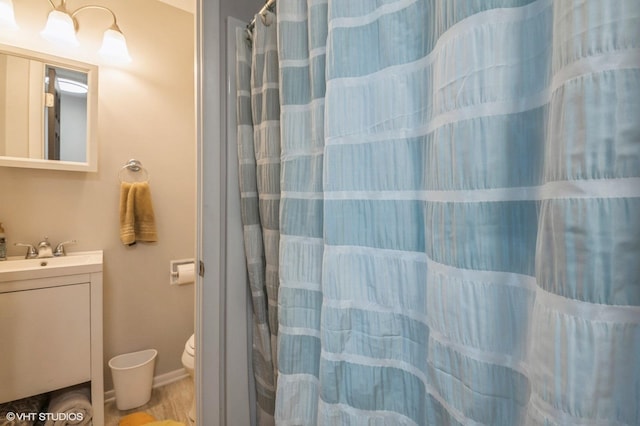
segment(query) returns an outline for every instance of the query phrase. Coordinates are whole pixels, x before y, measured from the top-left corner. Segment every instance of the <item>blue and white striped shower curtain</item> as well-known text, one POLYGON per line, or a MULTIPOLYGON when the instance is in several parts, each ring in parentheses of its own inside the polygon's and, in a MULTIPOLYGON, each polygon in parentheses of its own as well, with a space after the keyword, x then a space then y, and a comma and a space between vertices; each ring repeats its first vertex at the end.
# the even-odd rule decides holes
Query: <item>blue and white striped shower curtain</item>
POLYGON ((273 424, 276 382, 278 318, 277 306, 278 294, 279 203, 280 197, 280 141, 278 64, 275 25, 267 27, 257 15, 254 32, 250 38, 243 29, 236 29, 236 46, 237 134, 241 207, 245 253, 251 294, 253 318, 251 355, 256 399, 256 424, 263 426, 273 424))
POLYGON ((486 0, 482 1, 394 0, 278 0, 277 15, 281 124, 280 270, 278 352, 275 422, 284 425, 640 425, 640 3, 636 0, 486 0))

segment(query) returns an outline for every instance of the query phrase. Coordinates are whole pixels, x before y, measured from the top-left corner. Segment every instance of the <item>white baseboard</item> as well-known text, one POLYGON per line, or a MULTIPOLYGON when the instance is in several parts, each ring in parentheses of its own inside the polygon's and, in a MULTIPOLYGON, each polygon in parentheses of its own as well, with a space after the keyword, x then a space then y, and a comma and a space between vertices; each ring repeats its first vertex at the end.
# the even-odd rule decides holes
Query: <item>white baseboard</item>
MULTIPOLYGON (((176 370, 165 373, 154 377, 152 387, 155 388, 160 387, 190 376, 184 367, 176 370)), ((112 389, 105 392, 104 398, 106 403, 115 400, 115 391, 116 390, 112 389)))

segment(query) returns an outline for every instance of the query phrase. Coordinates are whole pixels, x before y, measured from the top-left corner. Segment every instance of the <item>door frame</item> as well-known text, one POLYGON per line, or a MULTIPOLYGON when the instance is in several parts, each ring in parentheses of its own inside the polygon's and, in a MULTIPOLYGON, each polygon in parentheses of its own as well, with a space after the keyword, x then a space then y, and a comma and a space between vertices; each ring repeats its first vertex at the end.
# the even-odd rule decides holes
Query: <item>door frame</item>
POLYGON ((224 184, 226 177, 226 170, 221 141, 221 119, 220 30, 220 0, 196 0, 196 113, 197 155, 196 259, 202 267, 196 281, 196 322, 195 330, 196 352, 195 367, 196 415, 198 425, 221 426, 226 424, 225 395, 225 311, 224 264, 223 260, 225 209, 224 184))

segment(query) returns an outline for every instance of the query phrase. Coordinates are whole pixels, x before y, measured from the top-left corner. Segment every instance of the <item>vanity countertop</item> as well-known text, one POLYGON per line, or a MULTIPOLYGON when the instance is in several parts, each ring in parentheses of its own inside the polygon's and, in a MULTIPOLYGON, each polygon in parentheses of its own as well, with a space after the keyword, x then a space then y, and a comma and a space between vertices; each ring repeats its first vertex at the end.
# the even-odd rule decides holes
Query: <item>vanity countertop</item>
POLYGON ((60 276, 93 273, 102 271, 103 255, 102 249, 97 251, 74 252, 70 252, 65 256, 46 258, 42 258, 26 259, 21 256, 14 256, 8 257, 6 261, 0 261, 0 282, 18 281, 60 276))

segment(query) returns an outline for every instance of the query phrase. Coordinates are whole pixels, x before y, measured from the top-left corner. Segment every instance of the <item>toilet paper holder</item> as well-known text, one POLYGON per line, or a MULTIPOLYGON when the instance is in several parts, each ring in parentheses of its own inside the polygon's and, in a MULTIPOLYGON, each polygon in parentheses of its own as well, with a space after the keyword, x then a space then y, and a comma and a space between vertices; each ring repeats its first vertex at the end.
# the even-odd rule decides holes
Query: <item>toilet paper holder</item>
MULTIPOLYGON (((178 267, 184 265, 192 265, 195 272, 195 263, 194 259, 183 259, 179 260, 170 260, 170 285, 186 284, 186 282, 180 282, 180 275, 178 267)), ((189 281, 192 282, 194 281, 189 281)))

